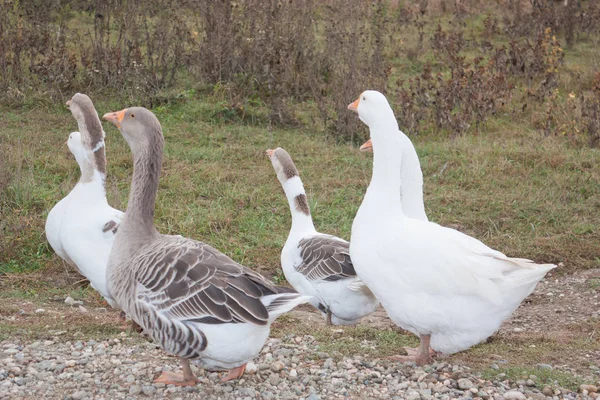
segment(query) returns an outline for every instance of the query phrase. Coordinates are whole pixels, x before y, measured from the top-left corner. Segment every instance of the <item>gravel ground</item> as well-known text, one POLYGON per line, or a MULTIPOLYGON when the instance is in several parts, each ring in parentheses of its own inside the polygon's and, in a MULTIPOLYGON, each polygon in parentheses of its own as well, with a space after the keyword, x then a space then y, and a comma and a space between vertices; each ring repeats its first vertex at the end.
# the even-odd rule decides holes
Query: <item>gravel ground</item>
POLYGON ((597 388, 593 386, 582 387, 579 394, 562 388, 536 387, 532 379, 516 382, 483 380, 471 372, 468 367, 438 362, 423 368, 410 364, 402 364, 387 360, 367 359, 358 356, 350 357, 318 352, 316 340, 311 336, 270 339, 257 360, 249 365, 247 374, 236 382, 224 384, 218 383, 223 374, 195 369, 200 381, 196 387, 183 388, 151 382, 163 370, 177 370, 179 365, 176 359, 167 356, 153 344, 124 336, 120 340, 73 342, 37 341, 30 343, 0 343, 0 399, 110 399, 161 398, 184 399, 192 398, 213 399, 305 399, 309 400, 326 399, 492 399, 594 399, 598 397, 597 388))
MULTIPOLYGON (((585 369, 590 364, 586 381, 595 385, 582 385, 576 393, 559 387, 536 386, 536 376, 523 377, 522 381, 509 381, 501 373, 495 381, 484 380, 461 361, 440 359, 434 364, 423 368, 389 360, 338 353, 322 353, 315 337, 287 335, 280 339, 270 338, 260 356, 249 365, 246 374, 238 381, 222 384, 218 381, 225 374, 196 369, 199 384, 191 389, 151 383, 162 370, 179 370, 179 362, 136 334, 131 335, 110 331, 104 340, 66 338, 60 330, 74 324, 80 327, 95 323, 97 329, 112 325, 116 316, 101 308, 87 309, 78 301, 68 298, 66 304, 60 297, 49 302, 33 302, 16 299, 5 299, 0 310, 1 324, 13 325, 21 330, 36 323, 44 327, 42 339, 16 335, 0 343, 0 399, 134 399, 138 398, 203 399, 303 399, 307 400, 342 399, 589 399, 599 398, 600 360, 584 360, 585 369)), ((559 336, 568 333, 578 323, 597 321, 600 309, 600 300, 596 284, 600 269, 544 281, 499 332, 501 338, 519 338, 544 332, 559 336)), ((323 325, 323 319, 309 309, 301 309, 290 314, 296 322, 312 326, 323 325)), ((390 321, 380 309, 361 323, 379 329, 390 327, 390 321)), ((539 375, 543 375, 546 368, 563 368, 538 363, 539 375)), ((375 342, 365 341, 364 347, 376 346, 375 342)), ((290 325, 284 332, 294 332, 294 325, 290 325)), ((564 359, 562 365, 573 360, 564 359)), ((597 353, 590 353, 596 359, 597 353)))

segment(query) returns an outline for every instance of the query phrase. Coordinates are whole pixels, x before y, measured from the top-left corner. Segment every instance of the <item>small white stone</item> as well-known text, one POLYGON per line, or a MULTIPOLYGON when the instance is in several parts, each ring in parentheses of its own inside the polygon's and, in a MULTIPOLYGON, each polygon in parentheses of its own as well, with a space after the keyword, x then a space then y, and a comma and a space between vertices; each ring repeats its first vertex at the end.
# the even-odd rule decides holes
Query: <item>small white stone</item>
POLYGON ((254 374, 258 371, 258 367, 257 366, 254 362, 251 361, 246 364, 246 366, 245 373, 250 374, 254 374))

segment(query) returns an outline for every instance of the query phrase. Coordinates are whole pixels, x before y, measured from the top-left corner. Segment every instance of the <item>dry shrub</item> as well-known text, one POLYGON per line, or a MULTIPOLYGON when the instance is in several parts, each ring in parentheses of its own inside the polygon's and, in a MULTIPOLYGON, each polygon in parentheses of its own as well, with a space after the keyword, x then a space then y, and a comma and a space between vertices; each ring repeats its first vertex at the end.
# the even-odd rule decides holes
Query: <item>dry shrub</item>
POLYGON ((38 0, 6 0, 0 3, 0 88, 8 94, 1 96, 4 102, 19 102, 37 88, 41 95, 61 99, 76 90, 101 92, 152 106, 162 101, 161 90, 195 79, 205 84, 216 85, 226 104, 226 110, 234 115, 243 115, 248 100, 267 104, 271 123, 288 123, 296 121, 294 103, 311 99, 317 103, 321 120, 327 128, 343 136, 350 136, 352 121, 342 107, 367 87, 384 90, 387 82, 389 57, 384 54, 393 40, 396 14, 389 12, 386 1, 360 2, 301 0, 232 0, 228 1, 190 0, 181 1, 167 0, 136 1, 100 0, 82 2, 73 0, 38 0))
POLYGON ((562 97, 557 90, 553 92, 546 103, 544 115, 537 123, 539 127, 545 135, 558 135, 571 137, 581 141, 586 142, 592 147, 596 147, 600 146, 600 72, 596 72, 590 89, 578 94, 572 92, 562 97))
MULTIPOLYGON (((344 108, 366 88, 387 92, 396 103, 402 127, 411 133, 434 128, 456 136, 481 127, 490 116, 501 113, 543 112, 545 120, 536 122, 540 130, 549 135, 574 124, 553 111, 572 105, 557 93, 564 55, 560 41, 568 45, 586 37, 596 40, 600 34, 600 7, 594 2, 537 0, 531 3, 521 0, 498 0, 494 5, 478 0, 457 0, 404 2, 381 0, 370 2, 299 0, 128 0, 0 0, 0 102, 19 105, 34 96, 62 101, 76 90, 150 106, 186 98, 200 88, 217 100, 217 118, 274 124, 294 124, 311 119, 341 138, 352 138, 357 129, 355 117, 344 108), (394 64, 398 58, 408 59, 419 73, 399 74, 389 89, 394 64), (467 23, 484 10, 488 13, 479 36, 467 23), (454 17, 443 28, 435 14, 454 17)), ((595 130, 593 91, 587 90, 577 108, 577 129, 595 130)))
MULTIPOLYGON (((520 114, 532 103, 543 104, 552 102, 559 82, 559 73, 565 55, 558 40, 549 27, 540 30, 530 37, 513 36, 507 45, 494 39, 502 32, 502 25, 495 17, 487 16, 483 23, 483 31, 480 41, 472 37, 468 39, 464 28, 460 26, 445 30, 438 24, 429 42, 435 56, 435 64, 426 63, 421 74, 414 78, 397 80, 396 100, 399 104, 398 112, 401 125, 411 133, 434 128, 449 132, 454 136, 463 134, 472 128, 479 129, 489 117, 499 112, 520 114), (520 106, 509 109, 505 107, 512 99, 520 106), (474 52, 475 56, 466 57, 467 53, 474 52)), ((553 125, 552 117, 548 116, 543 123, 553 125)), ((546 131, 550 128, 539 126, 546 131)), ((415 23, 415 30, 420 29, 415 23)))

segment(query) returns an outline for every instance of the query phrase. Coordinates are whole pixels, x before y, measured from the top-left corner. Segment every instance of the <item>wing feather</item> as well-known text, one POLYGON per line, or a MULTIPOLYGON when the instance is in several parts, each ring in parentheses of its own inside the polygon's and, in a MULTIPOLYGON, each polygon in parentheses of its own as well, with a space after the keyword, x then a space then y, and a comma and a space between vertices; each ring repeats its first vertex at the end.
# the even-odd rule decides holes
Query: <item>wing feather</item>
POLYGON ((215 249, 203 243, 179 237, 171 237, 171 240, 165 241, 158 246, 154 245, 150 253, 144 254, 143 267, 139 269, 145 273, 135 275, 138 282, 137 299, 145 306, 169 319, 176 319, 182 322, 223 323, 238 323, 247 322, 259 325, 267 325, 269 317, 268 311, 261 301, 262 296, 278 293, 274 285, 255 272, 235 262, 215 249))
POLYGON ((349 253, 349 243, 333 236, 325 235, 320 235, 302 239, 299 243, 300 255, 302 263, 295 268, 311 281, 319 280, 332 281, 355 277, 356 275, 349 253))

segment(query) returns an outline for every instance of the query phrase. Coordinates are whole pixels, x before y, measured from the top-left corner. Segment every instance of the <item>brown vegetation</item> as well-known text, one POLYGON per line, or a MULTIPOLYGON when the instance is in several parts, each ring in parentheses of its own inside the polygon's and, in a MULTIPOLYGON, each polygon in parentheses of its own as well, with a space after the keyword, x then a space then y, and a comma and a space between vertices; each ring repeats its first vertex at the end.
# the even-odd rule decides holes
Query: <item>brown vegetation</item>
POLYGON ((79 90, 152 106, 185 98, 188 93, 199 90, 221 100, 223 118, 245 119, 257 107, 266 109, 266 123, 295 124, 307 120, 297 115, 298 104, 304 104, 311 120, 342 137, 354 137, 356 119, 344 111, 346 104, 366 87, 387 91, 396 104, 402 128, 413 133, 434 129, 458 135, 481 127, 489 117, 501 113, 511 118, 529 118, 544 135, 565 134, 595 145, 599 141, 598 113, 600 98, 593 76, 600 73, 596 62, 589 71, 573 73, 565 68, 563 47, 600 40, 600 7, 592 1, 555 2, 549 1, 498 0, 493 6, 476 0, 399 2, 349 2, 338 0, 269 1, 249 0, 232 1, 166 0, 116 2, 111 0, 73 1, 2 0, 0 8, 0 102, 16 105, 37 98, 64 100, 65 95, 79 90), (573 94, 558 86, 567 74, 573 94))

